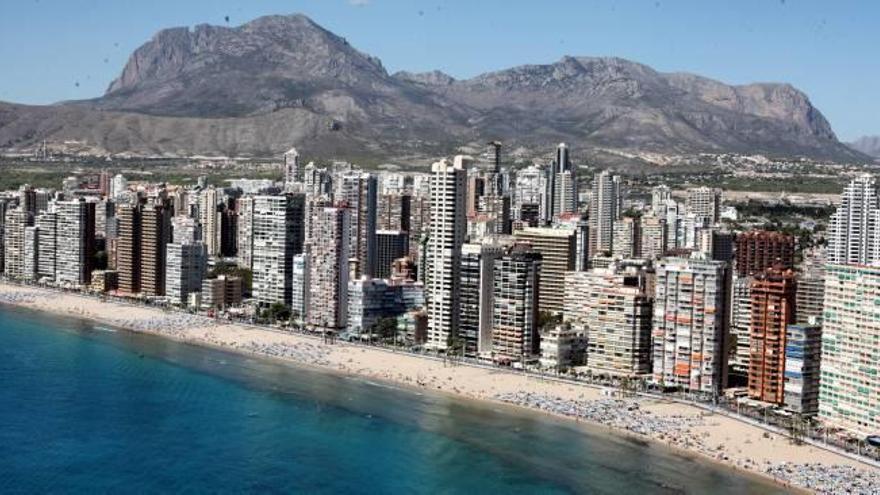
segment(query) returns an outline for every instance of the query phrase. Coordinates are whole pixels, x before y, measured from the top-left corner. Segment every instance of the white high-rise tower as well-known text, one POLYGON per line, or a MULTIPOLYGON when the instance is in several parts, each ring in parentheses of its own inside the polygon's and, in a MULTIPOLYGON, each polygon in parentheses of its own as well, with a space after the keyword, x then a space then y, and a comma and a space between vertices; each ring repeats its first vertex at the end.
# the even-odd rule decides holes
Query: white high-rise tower
POLYGON ((472 157, 456 156, 452 165, 445 159, 433 164, 430 182, 430 224, 425 256, 426 299, 428 316, 428 327, 427 346, 441 351, 446 349, 453 331, 458 328, 460 299, 459 289, 462 247, 467 232, 465 195, 467 175, 466 167, 473 163, 472 157))

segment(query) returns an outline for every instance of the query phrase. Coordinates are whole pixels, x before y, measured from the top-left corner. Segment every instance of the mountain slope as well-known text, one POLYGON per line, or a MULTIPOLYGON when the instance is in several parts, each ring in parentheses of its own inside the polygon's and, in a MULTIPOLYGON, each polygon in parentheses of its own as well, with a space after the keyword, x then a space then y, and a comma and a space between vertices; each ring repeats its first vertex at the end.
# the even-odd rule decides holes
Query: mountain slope
POLYGON ((863 161, 864 156, 838 142, 827 121, 803 93, 784 83, 732 86, 690 74, 663 74, 641 64, 615 58, 566 57, 554 64, 521 66, 460 81, 438 71, 422 74, 403 72, 389 75, 378 59, 355 50, 348 42, 301 15, 264 17, 235 28, 204 26, 163 30, 134 52, 120 75, 100 98, 43 107, 0 104, 0 147, 25 147, 41 140, 82 139, 107 152, 132 152, 144 154, 218 154, 257 155, 276 154, 294 145, 308 153, 399 159, 449 152, 459 145, 500 138, 508 145, 541 151, 564 139, 578 147, 598 147, 666 153, 737 152, 863 161))
POLYGON ((873 157, 880 158, 880 136, 864 136, 848 144, 852 149, 873 157))

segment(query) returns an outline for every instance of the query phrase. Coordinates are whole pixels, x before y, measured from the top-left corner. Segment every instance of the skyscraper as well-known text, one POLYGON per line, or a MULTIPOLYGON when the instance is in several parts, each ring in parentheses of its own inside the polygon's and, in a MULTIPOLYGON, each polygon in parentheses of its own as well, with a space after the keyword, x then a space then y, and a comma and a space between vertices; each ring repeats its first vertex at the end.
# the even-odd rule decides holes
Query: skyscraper
POLYGON ((166 245, 166 275, 165 280, 167 297, 174 303, 184 305, 188 303, 190 294, 200 291, 206 274, 206 249, 204 243, 199 241, 191 242, 181 239, 175 239, 175 242, 166 245))
POLYGON ((350 248, 350 256, 357 260, 356 277, 365 274, 371 277, 375 276, 377 266, 376 251, 377 193, 378 183, 375 174, 368 173, 357 170, 353 170, 337 175, 334 187, 334 198, 337 203, 344 202, 351 211, 350 248))
POLYGON ((118 223, 118 229, 116 253, 116 268, 118 272, 118 289, 120 293, 131 295, 141 292, 141 205, 132 205, 126 204, 120 206, 117 213, 118 223))
POLYGON ((549 224, 565 214, 575 212, 577 208, 577 188, 576 171, 570 160, 568 146, 564 143, 559 143, 556 152, 556 158, 546 170, 547 175, 546 182, 546 207, 544 213, 544 223, 549 224))
POLYGON ((253 206, 253 296, 261 306, 268 306, 274 303, 291 304, 291 280, 293 256, 303 251, 303 234, 304 194, 287 194, 278 196, 255 196, 253 206))
POLYGON ((51 212, 45 212, 37 216, 36 225, 39 230, 38 259, 38 278, 54 281, 56 278, 57 229, 57 213, 51 212))
POLYGON ((779 232, 758 230, 754 230, 736 236, 736 274, 741 277, 750 276, 761 274, 768 268, 776 266, 786 269, 794 268, 795 240, 793 236, 779 232))
POLYGON ((239 199, 237 203, 238 211, 237 262, 240 267, 250 270, 253 268, 253 247, 254 237, 253 233, 254 213, 254 200, 253 196, 246 196, 239 199))
POLYGON ((751 347, 753 312, 751 291, 752 287, 752 277, 764 273, 768 268, 775 267, 783 269, 792 269, 794 264, 795 241, 793 236, 779 232, 756 230, 739 234, 735 240, 735 270, 732 282, 731 333, 736 343, 735 353, 731 363, 731 371, 738 379, 748 377, 750 357, 752 353, 751 347))
POLYGON ((5 264, 5 274, 10 277, 15 278, 22 278, 24 274, 24 257, 25 229, 28 225, 28 215, 27 211, 19 206, 6 211, 5 222, 5 236, 4 240, 5 248, 4 252, 5 264))
POLYGON ((284 177, 285 185, 288 186, 293 183, 299 181, 301 174, 299 164, 299 154, 295 148, 292 148, 283 155, 284 165, 284 177))
POLYGON ((433 163, 430 184, 430 225, 427 231, 427 238, 424 267, 425 292, 427 304, 428 322, 427 346, 437 350, 445 350, 459 325, 460 309, 460 291, 461 249, 465 239, 467 225, 466 220, 465 190, 467 174, 467 168, 473 161, 470 157, 456 156, 452 164, 446 159, 433 163))
POLYGON ((599 255, 604 252, 612 252, 614 225, 619 216, 620 200, 620 193, 619 178, 613 175, 608 171, 603 171, 594 177, 592 187, 592 193, 589 214, 590 240, 590 250, 591 256, 599 255))
POLYGON ((686 203, 687 212, 696 216, 709 219, 709 223, 718 223, 720 216, 721 194, 721 189, 705 187, 696 187, 687 190, 686 203))
POLYGON ((92 271, 94 267, 95 245, 95 203, 79 199, 68 201, 56 201, 55 210, 57 214, 57 244, 60 248, 56 250, 56 281, 65 282, 75 285, 85 285, 90 283, 92 271))
POLYGON ((785 369, 786 333, 789 325, 795 323, 796 314, 795 299, 796 289, 795 274, 791 269, 771 268, 753 278, 751 292, 751 309, 752 313, 748 386, 750 398, 781 405, 784 400, 784 373, 785 369))
POLYGON ((170 210, 163 204, 153 202, 143 206, 141 213, 141 292, 148 296, 165 296, 166 255, 166 247, 171 238, 170 210))
POLYGON ((869 265, 880 260, 880 201, 875 177, 866 174, 852 180, 842 193, 840 205, 829 220, 827 240, 827 259, 830 264, 854 264, 869 265))
POLYGON ((212 257, 221 255, 221 222, 220 213, 218 209, 220 201, 220 195, 218 190, 211 186, 201 192, 199 196, 199 220, 202 225, 203 233, 203 239, 206 245, 208 256, 212 257))
POLYGON ((514 236, 517 241, 525 242, 531 245, 532 249, 542 255, 539 307, 540 311, 553 312, 557 313, 562 311, 564 306, 564 287, 565 273, 576 269, 577 247, 577 230, 569 228, 526 228, 516 232, 514 236))
POLYGON ((538 324, 539 318, 539 293, 541 262, 541 254, 534 251, 526 244, 516 244, 505 255, 495 259, 493 269, 492 354, 495 360, 506 360, 520 362, 528 360, 539 352, 538 324))
POLYGON ((494 274, 494 261, 504 253, 504 247, 497 243, 482 242, 484 243, 467 243, 462 246, 462 254, 460 292, 460 314, 458 336, 463 343, 465 355, 489 354, 492 346, 492 326, 494 274))
POLYGON ((708 394, 717 394, 726 386, 727 376, 726 355, 727 323, 727 264, 698 257, 686 258, 664 258, 657 264, 652 339, 654 381, 664 387, 675 387, 708 394))
POLYGON ((662 257, 665 254, 667 242, 666 218, 650 215, 641 218, 641 233, 640 237, 641 257, 652 260, 662 257))
POLYGON ((342 204, 337 206, 322 206, 314 212, 312 238, 307 246, 308 286, 308 296, 309 304, 306 315, 306 322, 313 327, 326 331, 339 331, 346 327, 348 319, 347 311, 349 274, 348 263, 350 256, 349 248, 352 237, 350 233, 352 226, 351 219, 352 211, 342 204))
POLYGON ((627 216, 622 218, 614 224, 614 228, 612 248, 612 256, 624 258, 637 258, 641 256, 641 223, 640 218, 627 216))
POLYGON ((880 267, 851 265, 826 265, 825 305, 822 334, 821 373, 819 403, 819 418, 829 426, 842 428, 859 435, 876 434, 880 429, 880 389, 880 300, 880 267))

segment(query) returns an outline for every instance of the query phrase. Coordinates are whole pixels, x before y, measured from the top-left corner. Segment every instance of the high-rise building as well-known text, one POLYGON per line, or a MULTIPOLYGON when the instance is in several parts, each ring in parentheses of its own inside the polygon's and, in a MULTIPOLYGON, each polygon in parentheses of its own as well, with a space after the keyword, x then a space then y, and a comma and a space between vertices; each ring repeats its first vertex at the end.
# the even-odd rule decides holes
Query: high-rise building
POLYGON ((687 189, 686 204, 687 213, 700 217, 708 218, 711 224, 717 223, 720 217, 721 203, 721 190, 716 188, 701 187, 687 189))
POLYGON ((577 211, 577 200, 578 196, 577 189, 576 170, 570 160, 569 149, 565 143, 560 143, 556 151, 556 158, 546 170, 546 198, 544 212, 544 224, 550 224, 563 215, 577 211))
POLYGON ((305 197, 301 194, 288 194, 277 196, 255 196, 253 204, 253 272, 252 290, 253 296, 260 305, 268 306, 274 303, 291 304, 291 281, 293 255, 303 252, 303 226, 305 197))
POLYGON ((350 209, 351 217, 350 242, 350 255, 357 261, 355 274, 358 278, 362 274, 374 277, 377 269, 376 249, 377 195, 378 183, 375 174, 367 173, 357 170, 353 170, 339 174, 336 178, 337 182, 334 186, 334 198, 337 203, 343 203, 350 209))
POLYGON ((665 254, 667 242, 667 235, 666 222, 665 218, 650 215, 641 218, 641 234, 640 239, 641 257, 652 260, 662 257, 665 254))
POLYGON ((413 196, 411 200, 410 237, 409 244, 410 248, 409 257, 418 265, 422 259, 422 251, 421 246, 427 237, 430 228, 431 210, 429 197, 419 196, 413 196))
POLYGON ((576 269, 575 262, 577 255, 577 230, 569 228, 526 228, 516 232, 514 236, 517 241, 526 242, 531 245, 534 250, 542 255, 539 307, 540 311, 555 312, 562 312, 564 305, 564 287, 565 273, 576 269))
POLYGON ((769 268, 764 273, 756 275, 752 282, 751 293, 752 320, 751 325, 748 389, 750 398, 781 405, 784 400, 784 383, 786 336, 788 326, 795 323, 796 313, 796 287, 795 274, 791 269, 769 268))
POLYGON ((313 212, 312 238, 307 246, 308 262, 308 283, 309 303, 306 315, 306 321, 309 325, 323 330, 338 331, 346 327, 348 318, 347 310, 348 298, 349 272, 348 266, 352 224, 352 211, 344 205, 322 207, 313 212))
POLYGON ((485 181, 484 177, 481 176, 478 170, 470 170, 467 179, 466 204, 466 217, 471 218, 477 215, 479 211, 479 202, 486 192, 485 181))
POLYGON ((39 243, 39 227, 29 226, 25 228, 24 234, 23 278, 29 281, 37 280, 39 263, 38 257, 39 243))
POLYGON ((485 195, 480 198, 479 207, 480 214, 489 217, 492 221, 493 228, 489 235, 505 235, 511 233, 510 196, 505 196, 485 195))
POLYGON ((880 199, 875 178, 866 174, 852 180, 842 193, 839 207, 829 220, 827 239, 827 262, 835 264, 852 264, 869 265, 880 260, 880 199))
POLYGON ((171 242, 179 244, 191 244, 202 241, 202 232, 201 225, 194 219, 190 217, 177 215, 171 219, 171 230, 172 228, 171 242))
POLYGON ((708 394, 718 394, 727 384, 726 348, 728 324, 726 310, 727 305, 728 267, 726 263, 697 257, 687 258, 664 258, 657 264, 653 315, 652 348, 654 381, 664 387, 675 387, 708 394))
POLYGON ((120 174, 116 174, 112 179, 110 185, 109 197, 114 200, 128 190, 128 184, 126 178, 120 174))
POLYGON ((756 230, 741 234, 736 237, 736 274, 741 277, 750 276, 763 273, 768 267, 780 267, 784 269, 794 269, 795 240, 793 236, 779 232, 756 230))
POLYGON ((731 321, 730 332, 736 346, 734 356, 730 363, 731 371, 737 379, 747 379, 751 354, 752 326, 752 276, 764 273, 768 268, 775 267, 790 270, 794 265, 795 240, 792 236, 778 232, 757 230, 739 234, 735 239, 735 269, 732 282, 731 321))
POLYGON ((613 257, 629 258, 636 258, 641 257, 641 223, 640 218, 626 216, 615 222, 614 227, 612 249, 611 253, 613 257))
POLYGON ((804 259, 799 268, 797 291, 797 324, 808 325, 816 321, 821 321, 823 312, 825 281, 825 272, 824 265, 825 255, 823 249, 815 249, 804 253, 804 259))
POLYGON ((859 435, 870 435, 880 431, 880 401, 875 399, 880 396, 880 302, 880 266, 836 265, 828 264, 826 268, 825 303, 822 336, 821 371, 819 406, 819 419, 828 426, 843 428, 859 435))
POLYGON ((385 279, 390 278, 392 263, 398 259, 407 256, 409 252, 409 235, 407 232, 398 230, 376 230, 377 246, 377 267, 375 277, 385 279))
POLYGON ((785 341, 784 403, 787 410, 809 417, 815 416, 819 409, 822 328, 818 325, 811 325, 789 325, 785 341))
POLYGON ((204 243, 197 241, 191 242, 187 240, 177 239, 177 232, 175 232, 175 242, 166 245, 166 264, 167 268, 165 280, 167 297, 174 303, 184 305, 188 304, 190 294, 200 292, 206 273, 206 248, 204 243))
POLYGON ((147 296, 165 296, 166 256, 166 247, 171 238, 170 210, 164 204, 150 203, 142 207, 141 214, 141 233, 140 237, 141 245, 141 292, 147 296))
POLYGON ((24 257, 25 229, 28 225, 28 212, 19 206, 6 210, 5 223, 5 236, 4 240, 5 248, 4 252, 5 264, 5 273, 8 277, 15 278, 22 278, 24 275, 24 257))
POLYGON ((590 240, 590 252, 592 256, 612 251, 614 224, 618 219, 620 211, 620 187, 619 178, 608 171, 603 171, 595 176, 593 180, 591 200, 589 214, 590 240))
POLYGON ((284 165, 284 175, 285 185, 289 185, 300 180, 301 174, 299 164, 299 154, 295 148, 292 148, 283 155, 284 165))
POLYGON ((645 291, 645 278, 643 273, 628 273, 613 266, 606 269, 595 269, 584 272, 567 272, 565 280, 565 302, 564 321, 587 336, 587 350, 586 365, 595 373, 632 377, 649 375, 651 371, 651 342, 652 308, 650 297, 645 291))
POLYGON ((462 254, 460 284, 460 313, 458 331, 458 336, 464 347, 464 353, 470 356, 487 354, 491 351, 492 341, 492 329, 494 261, 504 253, 504 247, 497 243, 482 242, 484 243, 467 243, 462 246, 462 254))
POLYGON ((254 237, 253 233, 254 213, 254 196, 245 196, 237 201, 238 212, 237 261, 239 267, 252 270, 253 266, 253 245, 254 237))
POLYGON ((300 322, 304 321, 309 304, 308 299, 309 294, 308 265, 308 256, 304 253, 294 255, 293 259, 291 289, 291 308, 292 320, 300 322))
POLYGON ((519 170, 516 176, 515 187, 513 193, 512 215, 514 219, 526 222, 530 226, 538 226, 539 219, 546 218, 547 174, 542 166, 534 164, 519 170))
POLYGON ((377 230, 396 230, 410 232, 410 224, 412 196, 409 194, 382 194, 378 199, 377 230))
POLYGON ((220 192, 212 186, 200 192, 198 208, 199 212, 199 220, 202 226, 203 232, 203 239, 205 243, 209 258, 221 255, 221 219, 219 210, 220 198, 220 192))
POLYGON ((503 360, 521 362, 528 361, 539 353, 539 336, 538 332, 539 310, 539 294, 541 263, 541 254, 532 250, 527 244, 516 244, 503 256, 495 259, 493 267, 492 356, 496 361, 503 360))
POLYGON ((730 372, 737 385, 746 385, 748 379, 749 365, 751 350, 752 300, 751 296, 752 276, 740 277, 734 274, 732 278, 731 291, 730 326, 731 341, 734 346, 733 354, 729 362, 730 372))
POLYGON ((456 156, 452 164, 446 159, 433 163, 430 185, 430 224, 426 234, 424 273, 420 277, 426 281, 425 290, 427 303, 428 325, 427 346, 437 350, 446 350, 459 325, 460 309, 460 285, 461 249, 464 242, 467 229, 465 197, 467 168, 473 161, 470 157, 456 156))
POLYGON ((140 205, 133 205, 125 204, 120 206, 117 213, 118 227, 116 250, 116 269, 118 273, 118 292, 129 295, 140 293, 141 289, 141 209, 140 205))
POLYGON ((54 204, 57 215, 57 239, 56 262, 56 281, 77 285, 88 285, 91 280, 91 273, 94 268, 95 244, 95 203, 79 199, 68 201, 58 201, 54 204))
POLYGON ((57 260, 56 262, 57 244, 57 213, 53 212, 45 212, 37 216, 36 225, 39 230, 38 253, 38 278, 52 281, 56 280, 57 260))
POLYGON ((667 210, 667 206, 672 199, 671 189, 665 185, 659 185, 652 188, 651 205, 651 210, 653 214, 659 217, 665 216, 667 210))

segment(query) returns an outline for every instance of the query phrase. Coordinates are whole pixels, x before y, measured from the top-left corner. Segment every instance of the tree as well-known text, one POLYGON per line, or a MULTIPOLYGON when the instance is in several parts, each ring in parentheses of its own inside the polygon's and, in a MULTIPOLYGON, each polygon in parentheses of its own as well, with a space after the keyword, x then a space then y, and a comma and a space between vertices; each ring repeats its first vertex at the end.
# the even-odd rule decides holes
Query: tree
POLYGON ((369 333, 377 335, 382 339, 385 340, 395 337, 397 332, 397 319, 393 317, 382 317, 369 327, 369 333))
POLYGON ((282 303, 278 302, 274 302, 264 311, 264 316, 273 322, 289 320, 291 313, 290 308, 282 303))

